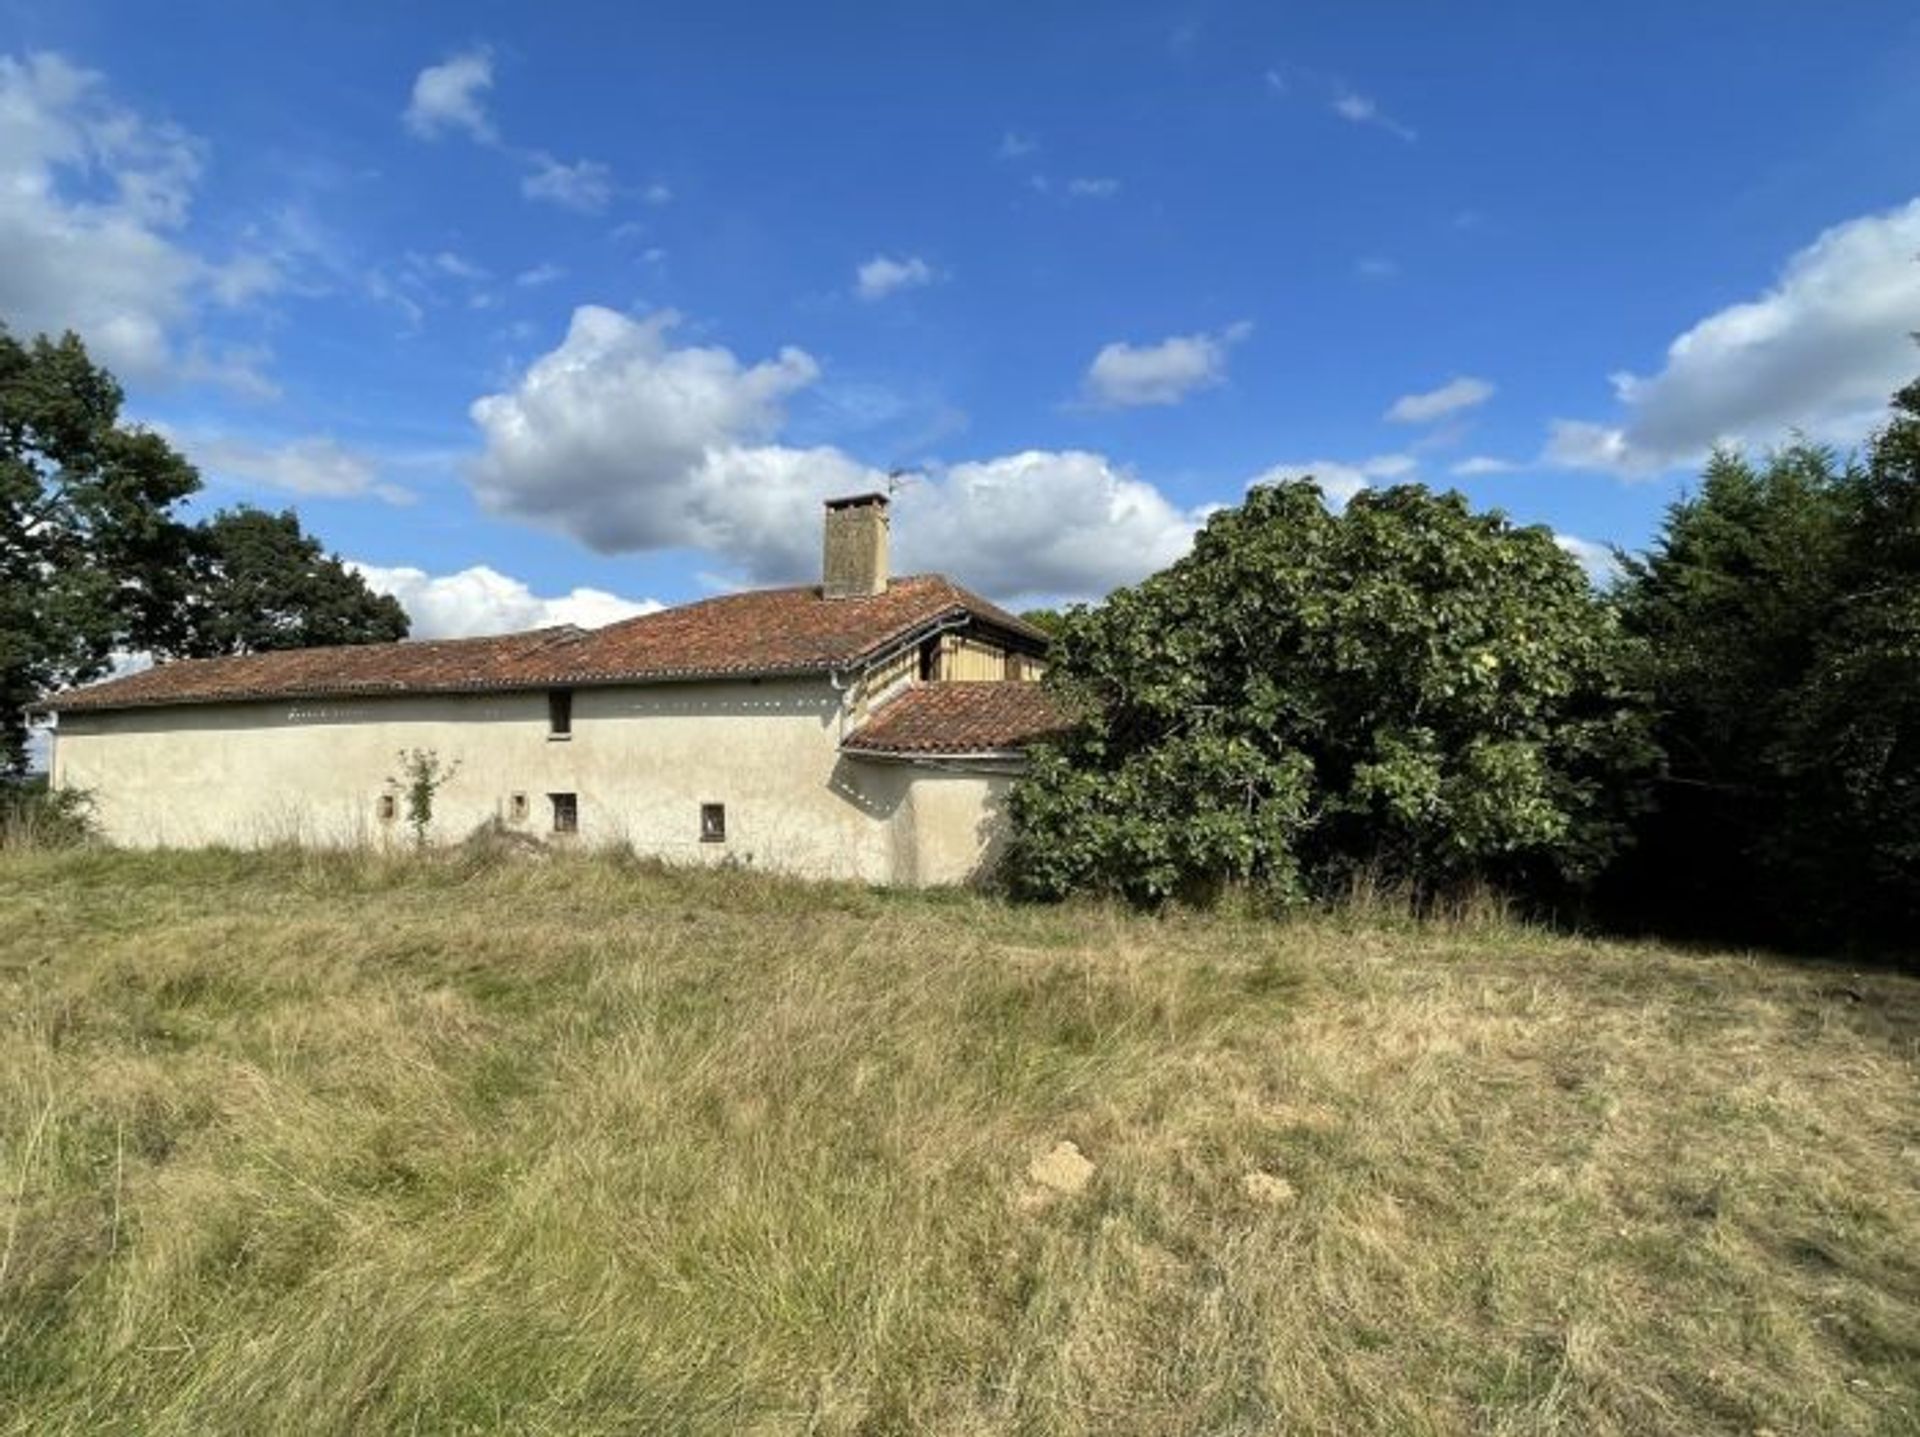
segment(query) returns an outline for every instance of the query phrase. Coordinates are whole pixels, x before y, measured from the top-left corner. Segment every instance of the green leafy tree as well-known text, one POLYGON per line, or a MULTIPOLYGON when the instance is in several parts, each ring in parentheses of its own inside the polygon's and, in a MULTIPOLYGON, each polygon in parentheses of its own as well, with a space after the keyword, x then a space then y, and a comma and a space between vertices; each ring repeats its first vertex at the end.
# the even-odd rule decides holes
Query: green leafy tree
POLYGON ((288 646, 379 641, 406 636, 406 616, 393 599, 378 595, 301 531, 295 516, 236 509, 198 526, 185 523, 178 508, 201 487, 197 471, 159 435, 122 421, 123 390, 72 335, 21 342, 0 327, 0 777, 25 768, 28 706, 52 691, 102 676, 116 649, 171 657, 248 652, 288 646))
POLYGON ((409 626, 406 612, 393 597, 372 592, 361 578, 304 531, 293 512, 271 513, 243 506, 214 515, 196 534, 191 600, 182 652, 197 656, 252 653, 279 649, 390 641, 406 638, 409 626))
POLYGON ((1842 464, 1830 451, 1796 444, 1755 465, 1738 454, 1716 454, 1697 492, 1670 508, 1662 534, 1645 559, 1630 563, 1620 597, 1624 624, 1644 640, 1645 680, 1658 698, 1658 736, 1668 763, 1660 805, 1645 818, 1642 851, 1619 875, 1623 897, 1662 923, 1749 937, 1820 944, 1911 940, 1920 912, 1920 383, 1896 395, 1892 421, 1870 444, 1864 463, 1842 464))
POLYGON ((1050 636, 1058 632, 1064 621, 1064 617, 1060 609, 1045 607, 1037 607, 1025 610, 1019 615, 1023 620, 1050 636))
POLYGON ((1069 611, 1055 637, 1050 678, 1086 718, 1064 741, 1038 749, 1012 797, 1015 882, 1037 896, 1103 889, 1146 903, 1246 884, 1284 902, 1332 889, 1362 870, 1430 892, 1474 879, 1537 887, 1589 880, 1618 848, 1652 756, 1641 707, 1624 683, 1626 641, 1581 572, 1544 529, 1514 527, 1499 513, 1475 514, 1458 494, 1434 495, 1417 485, 1364 492, 1336 516, 1310 482, 1257 486, 1240 507, 1214 514, 1184 560, 1095 608, 1069 611))
POLYGON ((26 707, 50 689, 100 676, 115 649, 166 649, 178 640, 192 535, 174 511, 199 486, 196 471, 159 436, 121 422, 122 391, 110 374, 93 364, 75 336, 19 342, 0 328, 0 773, 17 772, 25 765, 26 707))

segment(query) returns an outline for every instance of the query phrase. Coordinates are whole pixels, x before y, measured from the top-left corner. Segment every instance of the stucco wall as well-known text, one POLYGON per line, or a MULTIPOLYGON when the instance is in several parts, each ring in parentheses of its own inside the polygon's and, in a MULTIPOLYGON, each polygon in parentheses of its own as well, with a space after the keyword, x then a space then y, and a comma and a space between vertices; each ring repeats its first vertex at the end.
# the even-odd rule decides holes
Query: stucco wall
POLYGON ((913 831, 913 871, 901 876, 901 881, 926 885, 951 885, 978 881, 989 875, 998 860, 1006 835, 1005 801, 1012 774, 916 767, 911 774, 907 804, 913 831))
POLYGON ((948 777, 923 778, 918 769, 839 757, 843 697, 824 681, 769 681, 576 689, 570 739, 550 739, 545 693, 224 704, 61 716, 53 781, 91 790, 107 837, 134 846, 405 843, 404 815, 383 822, 379 799, 400 776, 402 750, 429 749, 458 768, 437 796, 433 837, 453 841, 496 817, 534 836, 551 837, 553 792, 577 795, 580 844, 622 843, 675 862, 736 861, 783 871, 877 882, 952 882, 975 873, 988 840, 980 818, 990 780, 970 804, 948 777), (726 843, 701 842, 700 807, 710 802, 726 805, 726 843), (527 797, 527 819, 512 822, 514 794, 527 797), (923 783, 942 791, 919 802, 923 783))

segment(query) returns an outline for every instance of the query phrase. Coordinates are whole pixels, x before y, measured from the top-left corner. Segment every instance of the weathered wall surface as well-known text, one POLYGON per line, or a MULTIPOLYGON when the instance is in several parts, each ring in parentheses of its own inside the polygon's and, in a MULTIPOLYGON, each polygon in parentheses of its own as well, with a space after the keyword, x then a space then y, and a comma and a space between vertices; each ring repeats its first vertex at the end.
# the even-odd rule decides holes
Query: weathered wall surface
POLYGON ((902 875, 901 881, 924 885, 952 885, 977 881, 989 875, 999 858, 1007 832, 1005 802, 1012 774, 916 767, 913 771, 907 799, 912 827, 913 872, 902 875))
POLYGON ((918 804, 919 770, 840 758, 837 747, 846 718, 842 695, 824 681, 767 681, 577 689, 570 738, 550 738, 544 692, 206 705, 61 716, 53 781, 93 791, 102 828, 116 842, 139 846, 406 843, 403 800, 394 819, 382 819, 380 799, 401 776, 401 751, 426 748, 458 768, 436 798, 434 840, 455 841, 491 819, 536 836, 553 836, 552 793, 577 794, 579 844, 629 843, 640 852, 684 863, 732 861, 812 876, 904 883, 957 881, 977 871, 987 837, 978 809, 950 794, 918 804), (725 804, 726 842, 701 841, 701 805, 725 804))

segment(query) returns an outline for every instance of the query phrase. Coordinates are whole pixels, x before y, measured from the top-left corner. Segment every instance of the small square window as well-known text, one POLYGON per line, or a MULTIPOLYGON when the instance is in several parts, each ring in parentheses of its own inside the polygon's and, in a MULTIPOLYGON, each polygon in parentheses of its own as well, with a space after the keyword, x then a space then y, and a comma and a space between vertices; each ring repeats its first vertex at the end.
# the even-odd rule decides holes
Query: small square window
POLYGON ((528 795, 522 791, 511 795, 509 802, 509 812, 511 821, 518 823, 526 821, 529 815, 529 804, 528 795))
POLYGON ((384 822, 392 822, 397 816, 397 798, 394 794, 388 793, 380 796, 377 803, 377 814, 379 819, 384 822))
POLYGON ((700 809, 700 838, 703 843, 721 843, 726 841, 726 815, 724 803, 704 803, 700 809))
POLYGON ((558 739, 571 737, 573 694, 571 690, 557 689, 548 692, 549 720, 549 737, 558 739))
POLYGON ((577 795, 573 793, 553 793, 549 795, 552 808, 553 830, 556 834, 571 834, 578 832, 578 810, 577 795))

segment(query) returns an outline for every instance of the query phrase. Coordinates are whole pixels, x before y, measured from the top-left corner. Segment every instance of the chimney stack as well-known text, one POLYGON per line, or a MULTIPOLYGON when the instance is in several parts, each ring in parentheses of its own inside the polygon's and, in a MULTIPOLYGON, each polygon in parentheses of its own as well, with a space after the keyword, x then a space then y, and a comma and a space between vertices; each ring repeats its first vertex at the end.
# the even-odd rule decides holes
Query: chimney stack
POLYGON ((878 492, 827 500, 825 504, 823 597, 833 599, 874 596, 885 592, 889 579, 889 499, 878 492))

